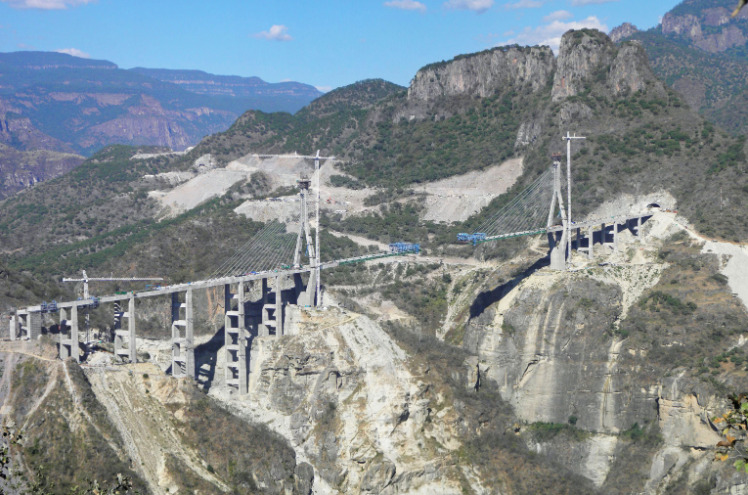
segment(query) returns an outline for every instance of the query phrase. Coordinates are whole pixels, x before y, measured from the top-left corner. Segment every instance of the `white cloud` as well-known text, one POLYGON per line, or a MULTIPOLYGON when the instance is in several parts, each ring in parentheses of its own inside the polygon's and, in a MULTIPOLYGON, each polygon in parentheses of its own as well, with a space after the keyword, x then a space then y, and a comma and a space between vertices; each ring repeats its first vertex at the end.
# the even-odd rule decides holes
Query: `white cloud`
POLYGON ((427 9, 426 5, 418 1, 412 0, 392 0, 384 3, 385 6, 405 10, 409 10, 416 11, 425 12, 427 9))
POLYGON ((12 8, 29 9, 52 10, 59 10, 95 2, 97 0, 0 0, 4 3, 8 3, 12 8))
POLYGON ((59 49, 55 52, 67 54, 75 57, 84 58, 91 58, 90 54, 87 53, 80 50, 76 48, 67 48, 63 49, 59 49))
POLYGON ((542 22, 548 23, 559 20, 566 20, 573 17, 572 13, 564 10, 560 10, 551 13, 543 17, 542 22))
POLYGON ((334 88, 331 86, 327 85, 323 85, 321 86, 315 86, 316 89, 321 92, 325 93, 329 92, 334 88))
POLYGON ((516 2, 504 4, 504 8, 509 9, 536 8, 542 7, 545 2, 541 0, 520 0, 516 2))
POLYGON ((609 29, 606 25, 595 16, 590 16, 580 21, 573 21, 565 22, 561 20, 554 20, 544 25, 538 26, 533 28, 527 27, 513 38, 499 44, 501 45, 517 44, 522 45, 549 45, 557 54, 562 36, 567 30, 589 28, 608 33, 609 29))
POLYGON ((290 41, 293 39, 288 33, 288 28, 283 25, 273 25, 268 31, 264 31, 257 33, 253 35, 254 37, 264 39, 276 41, 290 41))
POLYGON ((447 8, 461 10, 471 10, 480 13, 484 12, 493 6, 495 0, 449 0, 443 4, 447 8))
POLYGON ((579 6, 595 4, 602 4, 616 2, 619 0, 571 0, 571 5, 574 6, 579 6))

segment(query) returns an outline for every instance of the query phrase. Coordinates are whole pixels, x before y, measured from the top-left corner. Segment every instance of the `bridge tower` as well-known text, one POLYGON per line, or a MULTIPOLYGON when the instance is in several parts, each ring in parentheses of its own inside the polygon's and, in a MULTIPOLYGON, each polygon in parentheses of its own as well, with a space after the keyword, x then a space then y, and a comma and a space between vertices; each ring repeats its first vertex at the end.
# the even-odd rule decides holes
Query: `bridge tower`
POLYGON ((561 185, 561 159, 562 155, 559 153, 552 154, 554 179, 553 184, 553 190, 547 224, 549 230, 554 225, 557 206, 560 211, 561 220, 563 228, 559 237, 558 232, 548 232, 548 240, 551 253, 551 261, 550 268, 556 270, 565 270, 569 235, 570 235, 569 222, 567 217, 561 185))
MULTIPOLYGON (((297 182, 300 193, 300 212, 299 229, 294 256, 294 268, 301 268, 302 254, 306 255, 311 265, 317 265, 317 260, 315 246, 312 239, 308 205, 310 194, 311 180, 305 173, 297 182)), ((318 269, 311 270, 306 292, 299 304, 311 306, 315 304, 315 290, 317 283, 318 269)), ((317 235, 319 236, 319 225, 317 235)))

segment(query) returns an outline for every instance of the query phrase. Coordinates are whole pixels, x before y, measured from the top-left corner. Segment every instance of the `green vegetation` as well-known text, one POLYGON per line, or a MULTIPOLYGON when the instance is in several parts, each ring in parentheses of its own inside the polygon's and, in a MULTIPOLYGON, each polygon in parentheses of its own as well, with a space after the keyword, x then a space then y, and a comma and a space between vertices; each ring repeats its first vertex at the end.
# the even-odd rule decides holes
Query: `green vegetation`
POLYGON ((17 425, 26 424, 23 443, 18 447, 23 456, 25 466, 32 471, 24 474, 28 477, 32 493, 86 493, 79 487, 88 486, 92 472, 99 479, 112 481, 123 475, 137 488, 145 485, 109 445, 123 445, 116 430, 109 420, 105 410, 97 401, 81 369, 72 363, 58 364, 67 367, 73 386, 81 400, 79 406, 75 404, 67 388, 63 374, 58 372, 55 379, 48 371, 47 365, 38 360, 30 359, 18 363, 13 378, 13 411, 17 425), (66 419, 72 414, 78 414, 77 407, 82 408, 94 423, 86 421, 74 428, 66 419), (48 380, 57 379, 56 384, 38 408, 31 412, 31 408, 44 391, 48 380))

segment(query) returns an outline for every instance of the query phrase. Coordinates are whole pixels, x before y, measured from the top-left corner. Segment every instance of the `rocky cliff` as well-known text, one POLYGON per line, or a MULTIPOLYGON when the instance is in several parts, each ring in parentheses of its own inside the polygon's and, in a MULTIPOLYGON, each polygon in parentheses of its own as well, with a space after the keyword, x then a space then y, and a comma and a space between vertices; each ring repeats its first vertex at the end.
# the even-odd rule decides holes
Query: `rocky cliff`
POLYGON ((746 67, 745 47, 748 42, 748 15, 744 9, 735 20, 731 16, 731 10, 734 6, 718 0, 684 0, 663 17, 661 25, 644 32, 635 32, 630 29, 619 29, 611 33, 618 41, 622 39, 636 39, 643 42, 656 73, 662 80, 682 94, 691 107, 699 111, 711 121, 733 132, 746 133, 743 99, 746 87, 746 67))
POLYGON ((19 151, 13 148, 0 144, 0 194, 1 199, 39 183, 59 176, 73 169, 84 161, 84 157, 74 154, 42 150, 34 151, 19 151))

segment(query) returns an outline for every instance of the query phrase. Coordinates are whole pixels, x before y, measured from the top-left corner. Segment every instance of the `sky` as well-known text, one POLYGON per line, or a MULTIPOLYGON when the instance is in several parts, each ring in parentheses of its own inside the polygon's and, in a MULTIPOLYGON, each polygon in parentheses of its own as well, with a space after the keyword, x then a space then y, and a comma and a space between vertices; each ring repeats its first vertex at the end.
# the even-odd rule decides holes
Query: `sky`
MULTIPOLYGON (((382 78, 406 87, 421 66, 504 44, 549 45, 555 50, 564 31, 588 27, 606 32, 626 21, 644 30, 653 27, 681 0, 263 0, 0 0, 0 53, 24 50, 60 51, 82 57, 108 60, 123 68, 138 67, 199 70, 222 75, 257 76, 268 82, 295 81, 311 84, 324 91, 370 78, 382 78)), ((724 0, 727 7, 733 7, 734 0, 724 0)))

